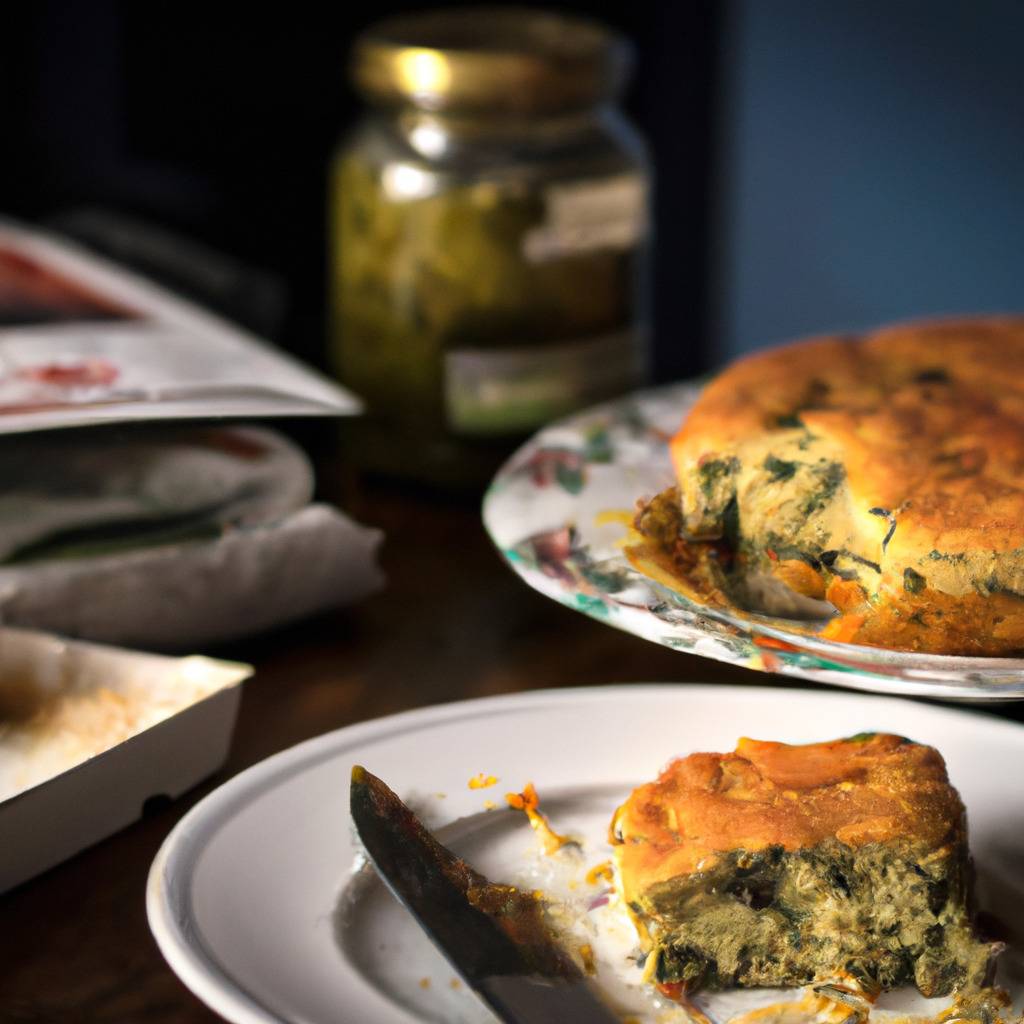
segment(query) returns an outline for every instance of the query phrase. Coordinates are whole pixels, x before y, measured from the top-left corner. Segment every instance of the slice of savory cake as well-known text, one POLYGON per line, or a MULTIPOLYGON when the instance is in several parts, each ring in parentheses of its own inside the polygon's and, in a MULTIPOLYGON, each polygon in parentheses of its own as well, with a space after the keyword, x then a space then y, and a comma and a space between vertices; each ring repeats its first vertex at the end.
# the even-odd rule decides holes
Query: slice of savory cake
POLYGON ((636 924, 654 981, 688 991, 736 986, 797 986, 849 975, 870 991, 912 983, 928 997, 988 984, 999 945, 982 942, 972 929, 969 906, 971 873, 964 808, 936 749, 897 736, 874 733, 805 746, 741 739, 731 754, 698 753, 670 763, 657 780, 636 789, 611 822, 617 887, 636 924))

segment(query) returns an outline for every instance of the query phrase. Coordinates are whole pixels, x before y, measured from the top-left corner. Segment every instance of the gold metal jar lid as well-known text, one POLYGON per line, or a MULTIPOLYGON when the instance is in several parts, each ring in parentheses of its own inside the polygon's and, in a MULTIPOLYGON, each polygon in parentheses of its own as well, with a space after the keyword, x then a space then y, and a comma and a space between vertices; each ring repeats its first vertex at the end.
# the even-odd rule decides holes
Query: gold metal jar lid
POLYGON ((356 86, 372 101, 392 105, 410 104, 432 111, 520 114, 557 113, 588 108, 616 96, 624 85, 631 61, 630 46, 622 37, 592 20, 523 7, 466 7, 391 18, 369 28, 356 40, 350 69, 356 86))

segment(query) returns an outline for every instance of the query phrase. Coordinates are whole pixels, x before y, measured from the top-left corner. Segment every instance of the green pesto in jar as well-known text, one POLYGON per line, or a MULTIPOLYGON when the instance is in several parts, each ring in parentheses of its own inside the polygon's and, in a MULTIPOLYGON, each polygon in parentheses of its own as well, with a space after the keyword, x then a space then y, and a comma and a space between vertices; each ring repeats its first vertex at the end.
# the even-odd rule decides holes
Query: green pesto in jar
POLYGON ((353 75, 373 109, 336 155, 332 173, 332 355, 340 378, 367 401, 369 414, 351 441, 354 459, 370 468, 452 482, 481 483, 510 443, 559 415, 636 386, 644 377, 643 311, 648 179, 641 145, 612 105, 624 74, 621 42, 590 22, 518 11, 508 24, 495 10, 460 11, 460 32, 473 35, 473 48, 449 47, 442 15, 415 16, 374 29, 357 45, 353 75), (536 45, 512 53, 504 49, 512 23, 536 45), (435 63, 409 66, 409 55, 431 54, 435 63), (553 59, 568 47, 572 59, 553 59))

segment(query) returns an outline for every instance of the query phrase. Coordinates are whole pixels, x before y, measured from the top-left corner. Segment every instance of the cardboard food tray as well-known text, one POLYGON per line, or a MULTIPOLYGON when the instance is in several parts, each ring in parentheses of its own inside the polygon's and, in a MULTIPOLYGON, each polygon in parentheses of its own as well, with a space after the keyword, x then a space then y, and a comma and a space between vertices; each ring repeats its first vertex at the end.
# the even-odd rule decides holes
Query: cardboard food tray
POLYGON ((155 796, 176 797, 218 769, 226 759, 239 704, 240 684, 253 673, 248 665, 195 656, 173 658, 60 638, 51 634, 12 628, 0 629, 0 893, 28 879, 139 819, 146 801, 155 796))

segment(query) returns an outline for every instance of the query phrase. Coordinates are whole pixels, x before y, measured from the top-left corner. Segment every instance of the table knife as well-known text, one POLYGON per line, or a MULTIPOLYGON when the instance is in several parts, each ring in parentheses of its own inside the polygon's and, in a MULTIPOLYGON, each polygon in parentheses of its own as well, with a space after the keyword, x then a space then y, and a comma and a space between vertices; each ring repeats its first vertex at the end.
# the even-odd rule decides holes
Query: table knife
POLYGON ((620 1024, 620 1019, 592 991, 579 967, 552 935, 543 918, 543 904, 531 893, 490 882, 436 840, 401 800, 380 780, 360 766, 353 767, 350 794, 351 814, 366 853, 390 891, 411 913, 458 974, 505 1024, 620 1024))

